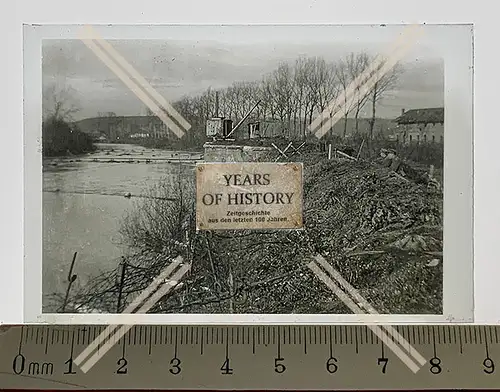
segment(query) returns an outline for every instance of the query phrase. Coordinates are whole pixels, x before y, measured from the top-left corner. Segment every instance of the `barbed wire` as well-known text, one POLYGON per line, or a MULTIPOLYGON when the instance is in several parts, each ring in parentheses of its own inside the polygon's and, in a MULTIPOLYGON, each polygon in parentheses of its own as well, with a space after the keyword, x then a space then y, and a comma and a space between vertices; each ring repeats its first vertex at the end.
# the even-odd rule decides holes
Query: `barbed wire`
POLYGON ((43 192, 48 193, 74 194, 81 195, 95 195, 112 196, 116 196, 128 198, 134 198, 153 199, 169 201, 176 201, 178 198, 168 197, 160 197, 144 195, 135 195, 128 192, 121 193, 103 192, 76 191, 67 191, 56 189, 52 190, 43 190, 43 192))

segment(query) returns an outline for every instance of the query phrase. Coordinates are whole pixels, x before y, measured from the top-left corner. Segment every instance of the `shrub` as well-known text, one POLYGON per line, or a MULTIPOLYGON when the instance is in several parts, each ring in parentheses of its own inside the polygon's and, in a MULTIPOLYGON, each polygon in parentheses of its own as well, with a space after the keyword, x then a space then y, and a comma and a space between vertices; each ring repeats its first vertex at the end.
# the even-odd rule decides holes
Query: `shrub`
POLYGON ((43 156, 60 156, 68 154, 68 152, 72 154, 80 154, 92 151, 95 148, 91 137, 70 124, 63 119, 55 116, 52 116, 43 121, 42 126, 42 150, 43 156))

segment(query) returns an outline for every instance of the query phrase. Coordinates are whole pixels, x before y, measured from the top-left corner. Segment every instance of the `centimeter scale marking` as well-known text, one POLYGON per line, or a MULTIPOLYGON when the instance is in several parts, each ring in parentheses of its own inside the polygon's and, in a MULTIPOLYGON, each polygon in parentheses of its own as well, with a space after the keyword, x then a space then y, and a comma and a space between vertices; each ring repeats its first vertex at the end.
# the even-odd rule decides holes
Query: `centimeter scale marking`
POLYGON ((83 373, 73 361, 107 326, 88 325, 84 326, 17 326, 0 335, 0 388, 31 389, 97 389, 260 389, 291 390, 374 389, 471 389, 500 387, 500 326, 454 325, 406 325, 394 327, 428 362, 415 374, 365 325, 306 326, 164 326, 136 325, 106 353, 87 373, 83 373))

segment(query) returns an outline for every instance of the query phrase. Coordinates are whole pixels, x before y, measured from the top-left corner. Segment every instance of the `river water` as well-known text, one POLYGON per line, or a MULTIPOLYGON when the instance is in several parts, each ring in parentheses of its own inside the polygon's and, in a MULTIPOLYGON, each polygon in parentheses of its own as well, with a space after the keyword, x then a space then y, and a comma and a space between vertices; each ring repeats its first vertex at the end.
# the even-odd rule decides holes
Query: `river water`
POLYGON ((78 252, 73 273, 78 275, 78 284, 83 285, 89 278, 107 270, 115 268, 119 263, 126 244, 122 244, 119 231, 122 220, 133 207, 138 197, 162 178, 178 176, 180 171, 193 170, 194 163, 170 163, 153 161, 159 158, 201 158, 201 154, 174 152, 144 148, 134 145, 98 144, 98 151, 85 156, 45 160, 43 171, 43 300, 44 312, 53 311, 47 296, 56 292, 62 293, 66 290, 68 273, 74 252, 78 252), (112 163, 107 160, 136 159, 133 163, 112 163), (151 158, 149 164, 142 160, 151 158), (124 196, 129 193, 133 196, 129 198, 124 196), (100 161, 93 162, 94 157, 100 161))

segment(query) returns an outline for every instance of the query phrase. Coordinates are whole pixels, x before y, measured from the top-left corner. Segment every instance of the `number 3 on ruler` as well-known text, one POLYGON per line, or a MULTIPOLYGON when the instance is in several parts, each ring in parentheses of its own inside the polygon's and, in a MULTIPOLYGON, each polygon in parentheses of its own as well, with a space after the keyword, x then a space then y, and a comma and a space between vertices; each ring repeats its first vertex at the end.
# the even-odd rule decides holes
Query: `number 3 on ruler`
POLYGON ((181 362, 178 358, 174 357, 170 362, 171 367, 169 370, 170 373, 174 375, 176 375, 180 373, 182 369, 181 370, 180 364, 181 366, 181 362))

